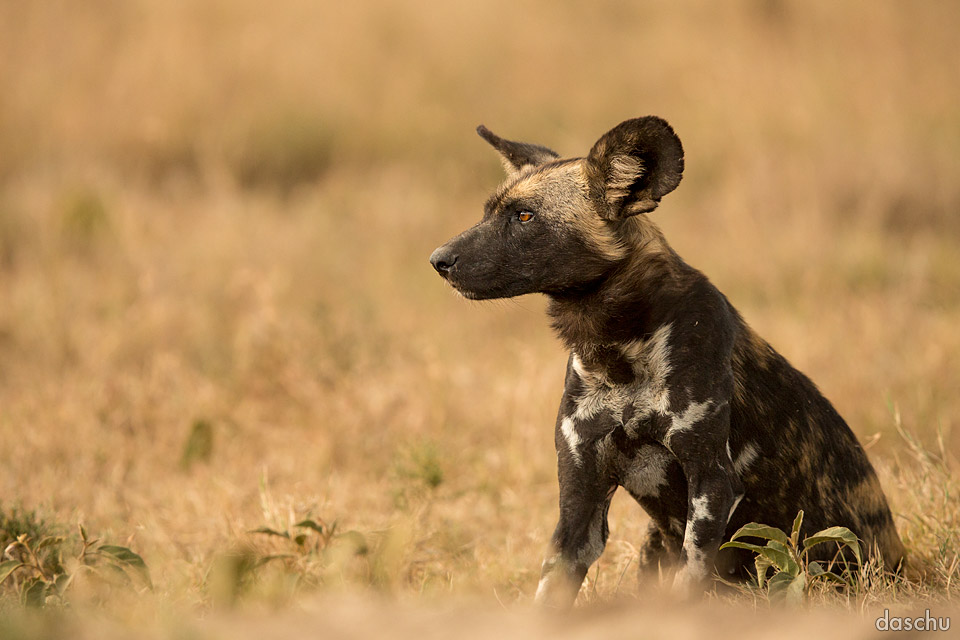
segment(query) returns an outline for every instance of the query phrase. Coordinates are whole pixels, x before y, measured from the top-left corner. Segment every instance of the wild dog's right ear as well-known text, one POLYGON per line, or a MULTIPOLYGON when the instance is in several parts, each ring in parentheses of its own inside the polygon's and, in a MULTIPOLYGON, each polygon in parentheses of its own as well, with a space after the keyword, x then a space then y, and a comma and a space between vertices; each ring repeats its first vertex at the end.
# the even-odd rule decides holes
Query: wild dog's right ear
POLYGON ((496 135, 481 124, 477 129, 478 134, 488 142, 499 152, 502 163, 508 175, 517 174, 524 166, 537 166, 559 158, 558 154, 550 149, 542 146, 528 143, 516 142, 503 139, 496 135))
POLYGON ((613 128, 595 143, 584 163, 591 196, 597 204, 602 217, 615 220, 654 210, 662 197, 675 189, 681 180, 684 164, 683 150, 680 140, 666 121, 654 116, 626 120, 613 128))

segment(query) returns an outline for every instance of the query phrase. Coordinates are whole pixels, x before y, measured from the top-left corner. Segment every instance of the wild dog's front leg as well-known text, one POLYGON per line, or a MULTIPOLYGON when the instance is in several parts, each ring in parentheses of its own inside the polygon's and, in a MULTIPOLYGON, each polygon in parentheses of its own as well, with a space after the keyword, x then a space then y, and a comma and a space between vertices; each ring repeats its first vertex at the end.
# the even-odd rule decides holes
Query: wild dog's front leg
POLYGON ((607 421, 592 412, 588 415, 579 411, 575 399, 581 391, 579 377, 568 367, 568 378, 557 421, 555 436, 558 464, 559 496, 559 520, 552 537, 550 554, 544 561, 535 601, 550 607, 567 608, 575 602, 580 587, 590 565, 598 559, 602 552, 608 536, 607 515, 611 498, 616 486, 596 446, 598 440, 607 430, 607 421))
POLYGON ((551 541, 551 550, 544 562, 536 595, 536 602, 550 607, 567 608, 575 602, 580 587, 589 567, 601 555, 608 536, 607 515, 611 498, 617 486, 610 470, 605 448, 598 448, 597 444, 614 428, 614 419, 596 403, 583 404, 584 395, 591 396, 596 394, 585 387, 580 373, 574 368, 575 356, 571 356, 568 366, 566 384, 558 415, 555 432, 558 467, 560 516, 551 541))
POLYGON ((734 470, 727 448, 729 429, 729 402, 708 401, 703 403, 691 403, 683 414, 673 418, 671 427, 666 434, 665 443, 679 460, 688 481, 687 518, 680 561, 681 566, 673 584, 680 591, 689 595, 700 591, 713 568, 719 546, 722 542, 727 524, 743 494, 742 484, 734 470))
POLYGON ((590 565, 600 557, 608 536, 607 516, 611 498, 617 485, 602 480, 595 461, 580 460, 579 465, 575 460, 566 458, 561 453, 559 465, 560 497, 560 517, 551 541, 551 552, 543 562, 541 576, 535 598, 538 603, 553 608, 569 608, 575 601, 581 585, 590 565))

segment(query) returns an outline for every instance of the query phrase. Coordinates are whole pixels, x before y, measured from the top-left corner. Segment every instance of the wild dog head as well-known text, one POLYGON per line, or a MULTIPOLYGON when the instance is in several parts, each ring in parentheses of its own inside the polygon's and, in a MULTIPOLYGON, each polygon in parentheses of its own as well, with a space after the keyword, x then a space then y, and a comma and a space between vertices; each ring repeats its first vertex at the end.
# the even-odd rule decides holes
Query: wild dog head
POLYGON ((674 190, 681 180, 684 163, 681 142, 664 120, 651 116, 624 121, 601 137, 585 158, 560 159, 557 153, 543 146, 502 139, 481 125, 477 132, 499 152, 508 177, 485 204, 483 219, 433 252, 430 261, 439 274, 466 297, 476 299, 502 298, 537 292, 560 295, 586 290, 602 279, 626 256, 628 249, 623 227, 632 217, 655 210, 663 196, 674 190))

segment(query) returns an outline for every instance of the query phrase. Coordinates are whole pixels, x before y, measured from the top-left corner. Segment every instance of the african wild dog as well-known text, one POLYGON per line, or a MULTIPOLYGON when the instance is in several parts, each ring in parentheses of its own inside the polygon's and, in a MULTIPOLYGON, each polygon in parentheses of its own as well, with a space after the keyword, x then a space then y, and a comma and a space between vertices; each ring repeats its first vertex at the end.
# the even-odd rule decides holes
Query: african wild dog
MULTIPOLYGON (((570 352, 555 434, 560 490, 560 514, 537 592, 537 600, 556 607, 572 605, 589 566, 599 557, 607 539, 607 512, 613 492, 622 485, 653 519, 639 557, 642 571, 677 562, 676 588, 695 593, 715 567, 724 575, 744 576, 753 563, 750 552, 717 549, 720 543, 745 523, 757 521, 788 530, 799 508, 805 511, 802 536, 835 524, 850 527, 872 552, 880 551, 886 569, 897 570, 905 553, 874 470, 849 427, 812 383, 747 326, 736 310, 702 273, 683 262, 647 215, 679 184, 684 166, 682 145, 667 122, 653 116, 625 121, 600 138, 585 158, 563 159, 546 147, 503 140, 481 125, 477 132, 498 150, 509 176, 486 204, 482 220, 432 253, 431 264, 463 296, 473 299, 501 298, 536 292, 547 294, 553 325, 570 352)), ((819 546, 828 561, 836 550, 819 546)))

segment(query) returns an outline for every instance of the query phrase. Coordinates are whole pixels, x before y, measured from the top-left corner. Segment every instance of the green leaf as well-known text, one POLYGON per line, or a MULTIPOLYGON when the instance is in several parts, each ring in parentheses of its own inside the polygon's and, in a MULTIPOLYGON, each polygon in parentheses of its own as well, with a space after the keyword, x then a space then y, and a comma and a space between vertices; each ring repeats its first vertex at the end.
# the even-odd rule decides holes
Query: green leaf
POLYGON ((84 545, 90 545, 94 544, 97 540, 95 539, 91 540, 88 535, 87 531, 83 525, 78 523, 78 527, 81 539, 84 545))
POLYGON ((42 607, 45 601, 46 583, 37 577, 27 581, 22 585, 20 595, 21 602, 25 607, 36 608, 42 607))
POLYGON ((123 567, 132 569, 143 581, 148 587, 152 589, 152 582, 150 578, 149 571, 142 557, 128 548, 114 545, 101 545, 98 550, 100 553, 105 554, 113 559, 123 567))
POLYGON ((727 542, 721 545, 719 549, 733 548, 737 548, 744 549, 752 551, 756 553, 760 553, 764 547, 757 545, 749 543, 730 541, 732 542, 727 542))
POLYGON ((841 577, 830 571, 825 570, 819 562, 811 561, 806 568, 811 578, 831 580, 840 584, 847 584, 847 582, 841 577))
POLYGON ((806 584, 806 578, 804 574, 792 575, 782 572, 774 576, 769 582, 769 589, 768 593, 771 601, 785 602, 792 605, 800 604, 803 600, 804 592, 806 584))
POLYGON ((799 566, 791 553, 787 547, 775 540, 771 540, 766 547, 761 550, 761 553, 771 561, 781 572, 785 572, 792 576, 796 576, 800 573, 799 566))
POLYGON ((785 595, 785 601, 791 605, 798 605, 802 604, 804 598, 806 585, 806 574, 800 573, 787 585, 785 595))
POLYGON ((792 546, 796 547, 799 539, 799 534, 802 524, 804 514, 803 510, 799 510, 792 527, 791 540, 792 546))
POLYGON ((857 537, 847 527, 835 526, 823 530, 805 539, 803 543, 804 549, 807 550, 819 544, 826 542, 834 542, 850 548, 859 563, 862 563, 861 549, 857 537))
POLYGON ((755 566, 757 574, 758 584, 758 588, 763 588, 766 577, 767 570, 771 567, 773 563, 768 558, 761 554, 758 554, 755 558, 755 566))
POLYGON ((755 523, 748 523, 740 528, 731 538, 731 541, 743 537, 758 537, 764 539, 777 541, 785 545, 789 542, 788 538, 784 532, 777 528, 755 523))
POLYGON ((111 562, 107 562, 97 566, 97 572, 101 577, 105 576, 108 581, 121 584, 125 587, 129 587, 133 586, 133 581, 129 574, 121 565, 111 562))
POLYGON ((293 526, 303 528, 308 528, 314 531, 319 534, 323 534, 324 530, 322 525, 319 524, 313 520, 309 519, 306 519, 299 522, 293 526))
POLYGON ((290 534, 285 531, 278 531, 264 526, 250 531, 247 533, 255 533, 274 536, 290 539, 290 534))
POLYGON ((38 551, 48 546, 60 544, 65 539, 60 536, 49 536, 42 539, 37 545, 36 550, 38 551))
POLYGON ((795 577, 782 572, 773 576, 768 582, 768 594, 771 600, 776 600, 780 598, 788 585, 795 577))
POLYGON ((0 563, 0 585, 16 570, 24 565, 21 562, 14 560, 4 562, 0 563))
POLYGON ((68 587, 72 580, 72 576, 65 573, 57 575, 51 587, 51 591, 61 598, 68 587))

